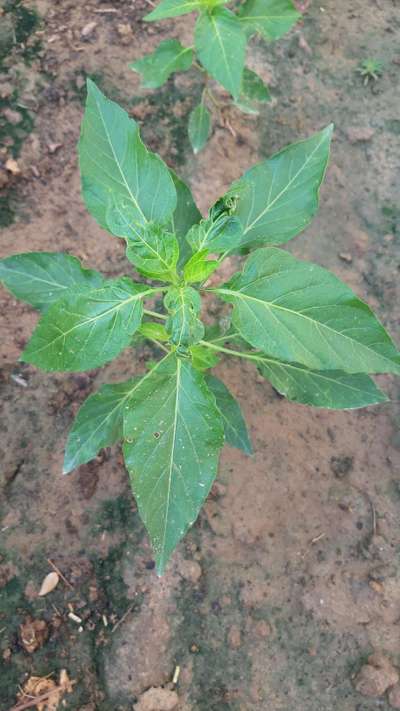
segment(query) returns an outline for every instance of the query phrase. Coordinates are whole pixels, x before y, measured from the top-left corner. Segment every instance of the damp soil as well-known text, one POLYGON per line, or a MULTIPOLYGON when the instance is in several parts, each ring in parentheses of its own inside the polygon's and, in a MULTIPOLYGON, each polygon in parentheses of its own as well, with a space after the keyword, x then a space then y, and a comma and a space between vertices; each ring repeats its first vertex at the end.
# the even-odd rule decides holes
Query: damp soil
MULTIPOLYGON (((0 707, 6 711, 16 703, 19 689, 31 675, 57 677, 62 668, 75 683, 62 708, 78 711, 127 711, 149 687, 169 685, 179 665, 178 711, 369 711, 390 709, 388 698, 362 696, 354 689, 354 677, 371 652, 382 652, 400 667, 400 436, 399 386, 391 376, 378 378, 392 402, 362 411, 337 413, 286 403, 249 364, 223 360, 216 370, 242 403, 256 451, 251 458, 226 446, 222 455, 218 480, 195 525, 179 546, 163 579, 156 578, 151 550, 131 496, 120 450, 114 447, 67 477, 61 477, 63 449, 69 426, 82 400, 102 383, 144 372, 146 358, 158 356, 146 346, 127 352, 106 368, 81 375, 43 373, 17 361, 38 316, 4 290, 0 294, 2 401, 0 459, 0 707), (32 653, 20 629, 28 618, 44 621, 46 630, 32 653), (41 581, 55 566, 64 576, 51 594, 38 598, 41 581)), ((399 155, 400 8, 397 0, 328 0, 308 3, 302 24, 273 46, 254 41, 248 59, 270 84, 273 99, 255 118, 225 107, 215 119, 212 137, 204 151, 193 157, 186 134, 187 117, 201 90, 195 70, 173 77, 161 91, 143 91, 127 64, 172 35, 189 43, 194 23, 191 16, 151 26, 141 21, 149 6, 147 0, 34 2, 5 1, 0 7, 0 256, 31 250, 60 250, 75 254, 87 265, 114 277, 128 270, 121 244, 104 233, 86 212, 80 197, 76 150, 87 75, 140 122, 144 138, 191 186, 202 212, 249 166, 333 121, 336 127, 329 171, 321 195, 321 209, 310 227, 287 247, 298 257, 313 260, 335 272, 369 302, 394 335, 399 325, 399 155), (382 77, 365 86, 355 69, 368 56, 384 61, 382 77), (18 161, 15 175, 4 167, 9 158, 18 161)), ((209 316, 220 317, 212 303, 209 316)))

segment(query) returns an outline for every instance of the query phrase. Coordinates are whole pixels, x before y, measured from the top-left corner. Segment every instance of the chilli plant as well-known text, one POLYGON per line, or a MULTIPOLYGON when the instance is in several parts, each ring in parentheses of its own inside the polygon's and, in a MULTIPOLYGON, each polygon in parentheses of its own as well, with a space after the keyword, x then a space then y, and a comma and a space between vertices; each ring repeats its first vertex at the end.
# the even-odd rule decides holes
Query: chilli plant
POLYGON ((251 361, 282 395, 298 403, 333 409, 358 408, 388 400, 368 375, 372 373, 400 373, 400 354, 370 308, 334 275, 319 266, 299 260, 275 245, 283 245, 305 228, 318 208, 319 189, 328 162, 332 125, 249 169, 202 218, 186 185, 142 144, 137 124, 116 103, 110 102, 90 80, 79 148, 83 195, 87 208, 103 229, 125 240, 127 260, 144 279, 128 276, 107 280, 99 273, 82 267, 76 258, 62 253, 37 252, 10 256, 0 262, 0 277, 13 294, 39 310, 42 316, 20 359, 48 371, 82 371, 102 366, 133 345, 138 335, 154 343, 160 358, 141 376, 103 386, 84 402, 77 414, 66 444, 64 474, 95 457, 99 450, 122 440, 124 456, 137 506, 154 548, 158 574, 162 573, 173 550, 195 520, 215 478, 224 441, 250 454, 253 450, 239 406, 222 381, 208 372, 223 354, 251 361), (202 294, 211 294, 232 306, 231 323, 223 333, 201 321, 202 294), (227 256, 250 252, 242 269, 224 283, 207 287, 208 278, 227 256))
POLYGON ((253 35, 258 34, 268 41, 277 40, 290 30, 301 16, 291 0, 246 0, 231 10, 222 6, 229 0, 162 0, 154 10, 144 17, 144 21, 156 21, 194 12, 198 13, 195 29, 193 47, 185 47, 176 39, 168 39, 161 42, 155 50, 129 65, 131 69, 141 74, 143 88, 160 88, 174 72, 187 70, 194 65, 202 74, 204 86, 199 104, 190 112, 188 127, 189 140, 195 153, 202 149, 207 141, 211 131, 213 108, 220 106, 211 90, 209 79, 217 80, 230 94, 236 107, 247 113, 257 113, 258 102, 270 101, 269 90, 260 77, 245 65, 247 43, 253 35))

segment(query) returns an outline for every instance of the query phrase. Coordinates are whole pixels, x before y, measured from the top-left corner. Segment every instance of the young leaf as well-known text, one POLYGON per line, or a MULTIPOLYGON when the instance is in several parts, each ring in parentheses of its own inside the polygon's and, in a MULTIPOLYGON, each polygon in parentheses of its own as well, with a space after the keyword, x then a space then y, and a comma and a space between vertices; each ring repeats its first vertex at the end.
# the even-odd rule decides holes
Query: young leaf
POLYGON ((68 295, 49 308, 41 318, 30 340, 21 357, 23 361, 34 364, 47 371, 80 371, 98 367, 113 359, 129 344, 132 336, 139 327, 143 312, 142 299, 156 290, 141 284, 136 284, 126 277, 106 282, 104 287, 80 293, 68 295))
POLYGON ((204 371, 214 367, 217 365, 220 359, 216 352, 204 346, 198 344, 190 347, 190 352, 192 359, 192 364, 195 369, 202 371, 204 371))
POLYGON ((135 385, 139 382, 140 378, 134 378, 124 382, 104 385, 95 393, 88 397, 80 408, 68 436, 64 459, 63 473, 67 474, 77 467, 93 459, 102 448, 110 446, 123 439, 123 409, 133 391, 135 385))
POLYGON ((242 450, 249 455, 253 453, 252 445, 248 433, 245 421, 242 414, 239 404, 222 381, 209 373, 206 377, 206 382, 216 399, 216 404, 221 414, 223 419, 225 438, 226 442, 232 446, 242 450))
POLYGON ((178 543, 195 520, 216 476, 220 449, 223 444, 223 427, 220 414, 215 405, 215 400, 205 383, 203 375, 192 367, 188 360, 177 358, 174 353, 165 358, 155 375, 150 374, 133 394, 125 411, 124 424, 124 455, 138 509, 150 537, 156 556, 157 573, 162 574, 169 558, 178 543))
POLYGON ((197 19, 195 31, 195 42, 197 55, 202 64, 212 77, 221 83, 232 95, 236 100, 239 96, 245 59, 246 36, 237 17, 228 9, 217 7, 211 12, 204 12, 197 19))
POLYGON ((183 271, 183 276, 186 283, 193 283, 205 281, 219 266, 219 262, 215 260, 207 260, 208 249, 195 253, 186 264, 183 271))
POLYGON ((331 125, 322 131, 305 140, 287 147, 269 159, 255 166, 246 172, 241 179, 232 185, 229 194, 237 194, 237 205, 233 212, 241 221, 243 228, 243 235, 240 246, 259 246, 265 244, 278 244, 287 242, 307 226, 317 211, 319 199, 319 188, 324 177, 329 157, 329 150, 333 126, 331 125))
POLYGON ((75 292, 100 287, 104 280, 101 274, 92 270, 84 269, 77 258, 63 253, 31 252, 19 254, 0 260, 0 279, 11 292, 15 296, 40 310, 44 310, 70 292, 75 292))
POLYGON ((176 207, 176 192, 168 169, 160 158, 146 149, 140 138, 138 125, 120 106, 106 98, 91 80, 88 80, 88 94, 84 119, 82 123, 79 152, 83 196, 88 210, 103 228, 109 229, 107 218, 107 206, 111 198, 125 199, 131 206, 137 225, 145 226, 147 222, 166 223, 176 207))
POLYGON ((146 55, 142 58, 130 64, 129 67, 142 75, 141 87, 154 89, 163 85, 175 71, 185 71, 189 69, 193 60, 193 49, 183 47, 179 41, 175 39, 161 41, 155 51, 146 55))
POLYGON ((348 374, 341 371, 313 371, 295 363, 286 363, 265 357, 261 357, 257 367, 263 376, 268 379, 276 390, 290 400, 295 402, 322 408, 337 409, 353 409, 388 401, 387 396, 379 389, 368 375, 360 374, 348 374))
POLYGON ((169 340, 169 336, 164 326, 155 322, 151 322, 143 322, 142 323, 139 329, 139 333, 146 338, 163 342, 169 340))
POLYGON ((202 216, 195 203, 191 192, 188 186, 171 170, 170 172, 174 183, 177 195, 177 205, 167 229, 176 235, 179 243, 179 254, 178 267, 181 269, 191 255, 191 250, 185 236, 190 228, 201 220, 202 216))
POLYGON ((204 335, 204 326, 198 317, 201 309, 201 299, 198 291, 189 286, 181 287, 170 287, 164 299, 164 305, 170 315, 165 325, 171 341, 180 351, 185 352, 188 346, 196 343, 202 339, 204 335))
POLYGON ((204 8, 204 3, 200 0, 162 0, 157 7, 144 17, 144 21, 157 21, 162 19, 174 17, 200 10, 204 8))
POLYGON ((348 373, 400 373, 400 355, 387 333, 366 304, 357 298, 349 287, 328 271, 318 266, 297 260, 287 252, 274 248, 266 248, 255 251, 246 262, 243 273, 238 273, 225 285, 213 290, 234 305, 232 322, 244 339, 270 356, 284 361, 300 363, 314 370, 342 370, 348 373))
POLYGON ((247 0, 239 11, 239 18, 248 34, 260 33, 265 38, 270 41, 277 40, 289 31, 292 27, 302 16, 296 9, 291 0, 247 0))
POLYGON ((204 146, 206 144, 210 134, 211 126, 211 114, 203 102, 202 102, 194 108, 190 114, 188 126, 188 133, 191 145, 195 154, 197 154, 204 146))
POLYGON ((179 246, 175 235, 164 231, 161 227, 150 223, 147 227, 137 227, 134 223, 135 212, 127 201, 123 198, 115 198, 113 204, 110 203, 107 213, 107 219, 109 227, 113 234, 126 239, 127 243, 127 257, 141 273, 150 278, 173 282, 176 278, 176 267, 179 255, 179 246))
POLYGON ((200 252, 206 249, 210 252, 218 253, 237 248, 240 245, 243 231, 241 223, 238 218, 229 216, 228 214, 222 214, 215 219, 210 217, 193 226, 186 235, 186 240, 188 241, 194 252, 200 252))
POLYGON ((235 102, 237 107, 246 113, 256 114, 258 113, 257 102, 266 102, 272 100, 268 89, 261 78, 253 71, 245 67, 243 73, 241 92, 239 99, 235 102))

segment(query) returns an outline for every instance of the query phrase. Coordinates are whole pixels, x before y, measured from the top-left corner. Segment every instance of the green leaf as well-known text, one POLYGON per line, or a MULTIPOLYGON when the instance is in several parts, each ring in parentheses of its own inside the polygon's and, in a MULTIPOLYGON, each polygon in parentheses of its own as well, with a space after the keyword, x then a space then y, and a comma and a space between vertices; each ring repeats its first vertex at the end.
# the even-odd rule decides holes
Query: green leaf
POLYGON ((113 234, 126 239, 127 243, 127 257, 136 267, 140 273, 150 278, 167 281, 175 281, 177 275, 176 270, 179 254, 179 245, 175 235, 164 231, 161 227, 151 224, 141 229, 134 225, 135 211, 124 198, 115 198, 113 204, 110 203, 107 213, 107 219, 109 227, 113 234))
POLYGON ((223 419, 225 438, 226 442, 232 446, 237 448, 249 455, 253 453, 252 445, 248 433, 245 421, 242 414, 239 404, 222 381, 209 373, 206 377, 206 383, 215 396, 217 406, 221 414, 223 419))
POLYGON ((202 102, 194 108, 190 114, 188 126, 188 133, 191 145, 195 154, 197 154, 204 146, 206 144, 210 134, 211 128, 211 114, 203 102, 202 102))
POLYGON ((248 34, 260 33, 265 38, 270 41, 277 40, 289 31, 293 26, 302 16, 296 9, 291 0, 246 0, 239 12, 239 18, 246 30, 248 34))
POLYGON ((194 252, 201 252, 206 249, 210 252, 218 253, 237 248, 240 244, 243 231, 241 223, 237 218, 224 213, 215 219, 210 217, 193 226, 187 234, 186 238, 194 252))
POLYGON ((104 280, 101 274, 92 270, 84 269, 77 258, 63 253, 32 252, 13 255, 4 259, 0 260, 0 279, 13 295, 40 310, 44 310, 71 291, 76 292, 101 286, 104 280))
POLYGON ((232 95, 236 100, 239 96, 245 59, 246 36, 237 17, 229 10, 217 7, 211 13, 205 12, 198 17, 195 30, 195 42, 197 55, 202 64, 212 77, 221 83, 232 95))
POLYGON ((179 41, 175 39, 161 41, 155 51, 146 55, 142 58, 130 64, 129 67, 142 75, 141 87, 154 89, 163 85, 175 71, 185 71, 189 69, 193 60, 193 49, 183 47, 179 41))
POLYGON ((136 225, 144 226, 150 221, 157 223, 165 223, 176 208, 176 192, 168 169, 160 158, 146 149, 140 138, 138 125, 122 108, 105 97, 92 81, 88 80, 88 93, 85 114, 82 124, 79 146, 79 154, 83 196, 88 210, 103 228, 109 229, 107 221, 107 207, 112 198, 125 199, 131 206, 136 225))
POLYGON ((68 295, 49 308, 41 318, 21 358, 25 362, 31 363, 47 371, 81 371, 98 367, 113 359, 130 343, 132 336, 140 325, 143 310, 142 299, 148 294, 154 293, 155 289, 150 288, 142 284, 136 284, 126 277, 104 283, 104 287, 80 293, 68 295))
POLYGON ((186 283, 193 283, 205 281, 219 266, 219 262, 215 260, 207 260, 208 250, 206 249, 193 255, 186 264, 183 271, 183 276, 186 283))
POLYGON ((165 325, 167 330, 170 335, 170 340, 182 353, 186 351, 188 346, 196 343, 202 339, 204 334, 204 326, 198 317, 201 309, 201 299, 199 293, 190 286, 181 287, 170 287, 164 298, 164 305, 170 315, 165 325))
POLYGON ((168 341, 169 337, 168 333, 163 325, 153 322, 143 322, 142 323, 139 329, 140 334, 146 338, 163 342, 164 341, 168 341))
POLYGON ((124 424, 124 454, 139 512, 149 534, 156 557, 157 572, 161 575, 170 556, 178 543, 195 520, 216 476, 220 449, 223 445, 223 427, 220 415, 202 374, 194 369, 188 360, 181 360, 173 354, 164 359, 156 374, 150 374, 133 394, 125 411, 124 424))
POLYGON ((258 367, 263 376, 268 379, 276 390, 290 400, 295 402, 322 408, 337 409, 354 409, 388 401, 387 396, 379 389, 368 375, 360 374, 348 374, 341 371, 313 371, 295 363, 286 363, 265 357, 260 359, 258 367))
POLYGON ((241 93, 237 102, 235 102, 239 109, 246 113, 254 114, 258 113, 257 103, 270 101, 271 97, 268 88, 260 77, 253 71, 245 67, 244 69, 242 81, 241 93))
POLYGON ((191 192, 188 186, 171 170, 170 172, 174 183, 177 195, 177 205, 172 217, 171 222, 167 229, 176 234, 179 244, 179 256, 178 267, 182 268, 192 253, 188 243, 185 238, 185 236, 190 228, 201 220, 202 216, 195 203, 191 192))
POLYGON ((400 373, 400 355, 387 333, 367 305, 356 297, 350 288, 328 271, 318 266, 297 260, 287 252, 274 248, 256 250, 246 262, 243 273, 235 275, 230 282, 214 291, 227 301, 234 304, 232 322, 240 333, 251 345, 280 360, 302 364, 314 370, 342 370, 348 373, 400 373))
POLYGON ((190 347, 190 352, 192 359, 192 363, 193 367, 200 371, 204 371, 216 366, 220 359, 216 352, 208 348, 201 345, 195 345, 190 347))
POLYGON ((144 17, 144 21, 155 21, 178 16, 196 11, 199 11, 205 6, 201 0, 163 0, 157 7, 144 17))
POLYGON ((271 158, 255 166, 246 172, 241 179, 232 185, 229 194, 237 195, 237 204, 233 213, 240 219, 243 229, 242 246, 259 246, 265 244, 278 244, 287 242, 307 226, 317 211, 319 199, 319 189, 325 173, 329 157, 329 150, 333 126, 330 125, 322 131, 305 140, 287 147, 271 158))
POLYGON ((111 446, 123 438, 123 409, 135 386, 140 379, 134 378, 124 382, 104 385, 95 393, 88 397, 80 408, 69 433, 65 452, 63 473, 67 474, 77 467, 93 459, 102 448, 111 446))

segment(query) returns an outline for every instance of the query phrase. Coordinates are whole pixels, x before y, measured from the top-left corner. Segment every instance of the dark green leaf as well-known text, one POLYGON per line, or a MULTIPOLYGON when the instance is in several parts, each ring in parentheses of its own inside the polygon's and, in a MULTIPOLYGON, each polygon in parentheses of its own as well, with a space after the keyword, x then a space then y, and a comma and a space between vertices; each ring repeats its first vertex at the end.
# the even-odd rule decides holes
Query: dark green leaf
POLYGON ((142 75, 142 87, 147 88, 157 88, 163 85, 175 71, 185 71, 189 69, 193 60, 193 49, 183 47, 179 41, 175 39, 161 41, 155 51, 146 55, 142 58, 130 64, 129 67, 142 75))
POLYGON ((124 418, 124 454, 139 512, 149 534, 156 556, 157 573, 162 574, 169 557, 182 537, 195 520, 216 476, 220 449, 223 444, 223 425, 213 397, 208 388, 201 373, 195 370, 187 359, 183 360, 172 354, 163 361, 156 374, 150 374, 133 394, 124 418))
POLYGON ((253 450, 245 422, 239 404, 222 381, 209 373, 206 377, 206 383, 215 396, 217 406, 223 418, 224 430, 226 442, 232 446, 242 450, 247 454, 252 454, 253 450))
POLYGON ((196 343, 202 339, 204 334, 204 326, 198 317, 201 309, 201 299, 198 291, 189 286, 171 287, 166 294, 164 301, 164 305, 170 315, 165 325, 170 337, 171 342, 182 352, 186 351, 188 346, 196 343))
POLYGON ((110 446, 123 439, 123 411, 127 401, 140 379, 134 378, 124 382, 104 385, 95 393, 88 397, 80 408, 69 433, 65 452, 63 473, 67 474, 77 467, 93 459, 102 448, 110 446))
POLYGON ((90 288, 92 289, 101 286, 104 280, 101 274, 92 270, 84 269, 77 258, 63 253, 31 252, 11 256, 0 261, 0 279, 9 290, 18 298, 42 311, 71 291, 75 293, 90 288))
POLYGON ((154 10, 153 10, 143 18, 146 21, 155 21, 178 16, 196 11, 200 11, 204 6, 204 3, 199 0, 162 0, 154 10))
POLYGON ((266 102, 272 100, 268 89, 261 78, 253 71, 245 67, 243 73, 241 93, 236 104, 240 109, 246 113, 257 114, 258 110, 257 106, 258 102, 266 102))
POLYGON ((186 283, 193 283, 205 281, 219 266, 219 262, 215 260, 207 260, 208 249, 195 253, 186 264, 183 271, 183 276, 186 283))
POLYGON ((107 206, 112 198, 125 199, 131 206, 136 225, 144 226, 150 221, 157 223, 165 223, 176 208, 176 192, 168 169, 160 158, 146 149, 140 138, 138 126, 121 107, 106 98, 92 81, 88 80, 88 94, 84 119, 82 124, 79 151, 83 196, 88 210, 102 227, 109 229, 107 221, 107 206))
POLYGON ((329 156, 329 149, 333 127, 332 125, 308 139, 289 146, 271 158, 248 170, 241 179, 232 185, 229 194, 237 196, 237 204, 234 213, 241 221, 243 228, 242 246, 259 246, 267 243, 274 244, 285 243, 304 229, 309 223, 318 209, 319 195, 319 188, 324 176, 329 156))
POLYGON ((190 114, 188 126, 188 133, 191 145, 195 154, 197 154, 204 146, 207 142, 211 129, 211 114, 203 102, 202 102, 194 108, 190 114))
POLYGON ((342 370, 348 373, 400 373, 400 355, 387 333, 366 304, 357 298, 349 287, 328 271, 310 263, 299 261, 286 252, 275 248, 256 250, 247 260, 243 273, 235 275, 229 283, 215 291, 234 306, 232 322, 240 333, 251 345, 280 360, 302 364, 314 370, 342 370))
POLYGON ((277 40, 289 31, 292 27, 302 16, 296 9, 291 0, 246 0, 239 12, 239 17, 248 34, 260 33, 268 40, 277 40))
POLYGON ((202 64, 212 77, 221 83, 232 95, 235 99, 239 97, 245 58, 246 42, 246 36, 237 17, 229 10, 218 7, 211 12, 205 12, 200 15, 196 23, 195 36, 196 52, 202 64))
POLYGON ((193 367, 200 371, 204 371, 216 366, 220 359, 216 352, 204 346, 200 345, 195 345, 190 347, 190 351, 192 359, 192 363, 193 367))
POLYGON ((132 336, 140 325, 143 310, 142 301, 145 295, 153 293, 154 289, 133 282, 127 278, 122 278, 106 282, 104 287, 68 296, 51 306, 41 318, 21 358, 25 362, 31 363, 47 371, 81 371, 101 366, 115 357, 130 343, 132 336))
POLYGON ((218 253, 237 248, 240 245, 243 232, 241 223, 238 218, 229 216, 228 214, 223 214, 215 219, 210 217, 193 226, 186 236, 186 238, 194 252, 200 252, 206 249, 210 252, 218 253))
POLYGON ((268 379, 276 390, 290 400, 307 405, 324 408, 337 409, 354 409, 387 401, 387 396, 379 389, 368 375, 358 374, 348 374, 341 371, 313 371, 295 363, 286 363, 265 357, 260 360, 258 367, 263 376, 268 379))
POLYGON ((202 216, 195 203, 191 192, 188 186, 172 171, 170 171, 176 189, 177 197, 177 205, 168 229, 176 234, 179 244, 179 258, 178 265, 180 269, 183 266, 192 253, 188 243, 184 237, 190 228, 201 220, 202 216))
POLYGON ((135 211, 125 199, 115 198, 114 203, 109 205, 107 216, 109 227, 113 234, 126 239, 127 243, 127 257, 135 265, 139 272, 147 277, 167 281, 174 281, 176 277, 176 267, 179 255, 179 246, 175 235, 164 231, 161 227, 150 223, 147 227, 137 227, 134 223, 135 211))

